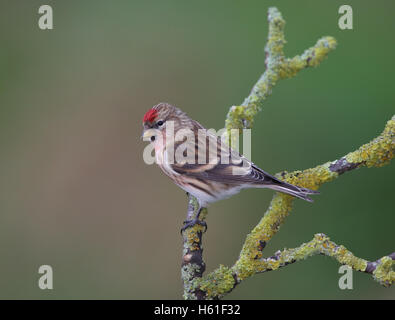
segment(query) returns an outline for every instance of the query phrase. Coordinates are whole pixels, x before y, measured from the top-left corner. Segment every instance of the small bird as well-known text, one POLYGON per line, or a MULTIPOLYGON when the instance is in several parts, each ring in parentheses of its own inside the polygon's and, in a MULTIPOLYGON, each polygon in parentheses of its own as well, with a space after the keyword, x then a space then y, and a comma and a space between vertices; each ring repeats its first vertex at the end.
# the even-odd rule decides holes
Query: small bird
POLYGON ((308 195, 313 194, 318 194, 319 192, 284 182, 265 172, 249 160, 232 149, 217 136, 189 117, 178 108, 167 103, 159 103, 150 109, 143 117, 143 139, 151 141, 155 150, 156 162, 165 174, 171 178, 177 185, 197 199, 199 204, 199 209, 194 221, 185 221, 182 231, 196 224, 206 226, 205 222, 199 220, 200 211, 209 204, 229 197, 247 188, 268 188, 281 192, 312 202, 308 195), (175 139, 165 132, 173 127, 175 139), (182 139, 176 139, 181 132, 182 139))

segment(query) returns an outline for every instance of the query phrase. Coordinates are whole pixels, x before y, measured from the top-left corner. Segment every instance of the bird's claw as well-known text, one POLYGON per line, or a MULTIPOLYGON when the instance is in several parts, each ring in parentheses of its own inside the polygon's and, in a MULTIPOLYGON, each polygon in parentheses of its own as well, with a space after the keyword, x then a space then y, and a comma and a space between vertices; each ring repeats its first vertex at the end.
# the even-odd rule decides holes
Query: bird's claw
POLYGON ((196 225, 196 224, 200 225, 204 227, 204 231, 205 233, 207 229, 207 225, 206 222, 200 220, 196 218, 197 219, 191 220, 187 220, 183 222, 184 224, 184 225, 181 229, 181 233, 187 229, 192 227, 196 225))

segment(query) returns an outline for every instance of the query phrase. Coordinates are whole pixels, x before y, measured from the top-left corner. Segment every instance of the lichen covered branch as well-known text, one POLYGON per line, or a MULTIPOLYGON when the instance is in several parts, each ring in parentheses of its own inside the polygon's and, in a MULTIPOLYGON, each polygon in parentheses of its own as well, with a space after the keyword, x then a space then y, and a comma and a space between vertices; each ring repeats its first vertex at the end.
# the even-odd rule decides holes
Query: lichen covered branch
MULTIPOLYGON (((255 274, 277 269, 316 254, 322 254, 335 258, 339 263, 348 265, 355 270, 371 274, 382 285, 389 286, 395 281, 395 275, 393 269, 394 265, 395 253, 389 255, 372 262, 356 257, 352 253, 342 246, 338 246, 323 234, 317 234, 311 241, 293 249, 285 249, 268 258, 263 257, 263 251, 266 245, 278 231, 280 227, 292 209, 293 197, 282 193, 276 193, 262 219, 246 238, 238 259, 232 267, 227 267, 222 265, 212 272, 203 277, 205 266, 202 256, 202 235, 204 231, 204 226, 196 225, 183 231, 183 242, 182 277, 184 284, 184 299, 218 299, 231 292, 236 285, 255 274)), ((227 130, 234 129, 251 128, 254 118, 271 92, 278 80, 293 77, 302 69, 312 66, 317 66, 336 46, 336 40, 331 37, 324 37, 302 54, 292 58, 285 58, 283 48, 285 43, 284 30, 285 22, 277 8, 270 8, 268 16, 269 26, 268 41, 265 49, 266 55, 266 70, 253 88, 250 94, 241 105, 231 107, 226 119, 226 126, 227 130)), ((356 150, 335 161, 325 163, 314 168, 291 172, 284 171, 275 175, 280 179, 292 184, 311 189, 316 190, 324 183, 332 181, 344 173, 360 167, 379 167, 385 165, 394 157, 395 149, 395 115, 388 123, 380 136, 356 150)), ((187 220, 193 220, 199 208, 197 200, 190 195, 187 220)), ((200 220, 204 220, 208 214, 205 208, 200 215, 200 220)))
MULTIPOLYGON (((282 193, 276 193, 262 219, 247 237, 237 261, 231 268, 221 266, 206 277, 196 280, 193 287, 204 293, 205 299, 221 298, 232 290, 239 283, 255 274, 275 269, 307 257, 313 254, 320 253, 336 258, 340 263, 348 265, 356 270, 371 273, 378 282, 389 287, 395 280, 395 274, 393 270, 395 253, 373 262, 369 262, 354 256, 342 246, 337 246, 325 236, 319 234, 310 242, 298 248, 285 250, 275 258, 264 258, 262 252, 268 242, 278 231, 281 225, 292 209, 293 197, 282 193)), ((385 165, 394 157, 395 149, 395 115, 387 123, 382 134, 373 140, 338 160, 325 163, 314 168, 289 173, 285 171, 277 174, 279 178, 290 183, 315 190, 325 182, 330 182, 345 172, 364 166, 371 167, 379 167, 385 165)))
POLYGON ((254 86, 250 94, 240 106, 232 106, 229 111, 226 120, 225 125, 228 130, 235 129, 251 128, 253 123, 254 118, 261 109, 265 100, 271 93, 273 88, 279 80, 293 77, 300 71, 305 68, 312 66, 318 66, 326 57, 331 50, 335 49, 336 45, 336 40, 332 37, 323 37, 312 47, 308 49, 301 55, 296 56, 293 58, 286 58, 284 54, 283 49, 285 43, 284 30, 285 22, 281 14, 275 7, 269 8, 268 18, 269 30, 267 44, 265 48, 266 58, 265 62, 266 70, 254 86))
MULTIPOLYGON (((311 256, 320 254, 328 256, 333 258, 343 265, 346 265, 356 271, 372 274, 374 279, 384 286, 389 287, 395 280, 395 272, 391 269, 395 264, 395 252, 372 262, 359 258, 354 255, 342 245, 338 245, 332 241, 326 234, 316 234, 312 240, 299 246, 299 247, 276 252, 273 256, 266 258, 261 257, 251 260, 251 273, 256 274, 276 270, 280 268, 299 261, 304 260, 311 256)), ((237 275, 235 266, 231 268, 221 266, 205 278, 197 281, 197 287, 201 289, 200 293, 205 292, 205 299, 218 299, 233 290, 235 286, 241 282, 237 275)))
POLYGON ((321 233, 314 236, 313 240, 296 248, 290 249, 285 249, 282 251, 277 251, 272 257, 259 259, 256 264, 256 273, 261 273, 278 269, 292 263, 303 260, 311 256, 319 254, 331 257, 337 260, 340 264, 349 266, 354 270, 371 274, 384 286, 388 287, 395 281, 395 274, 391 267, 394 263, 395 257, 395 252, 381 258, 376 261, 372 262, 354 256, 351 252, 341 245, 340 246, 335 243, 326 235, 321 233))
MULTIPOLYGON (((182 270, 181 272, 184 285, 184 299, 203 299, 204 295, 202 291, 193 287, 193 280, 202 277, 203 273, 205 270, 205 264, 203 260, 202 235, 204 231, 204 226, 197 224, 191 228, 187 228, 182 232, 183 238, 182 270)), ((188 204, 187 221, 191 221, 195 219, 199 208, 196 198, 188 194, 189 203, 188 204)), ((203 222, 207 214, 207 210, 205 207, 200 213, 199 219, 203 222)))

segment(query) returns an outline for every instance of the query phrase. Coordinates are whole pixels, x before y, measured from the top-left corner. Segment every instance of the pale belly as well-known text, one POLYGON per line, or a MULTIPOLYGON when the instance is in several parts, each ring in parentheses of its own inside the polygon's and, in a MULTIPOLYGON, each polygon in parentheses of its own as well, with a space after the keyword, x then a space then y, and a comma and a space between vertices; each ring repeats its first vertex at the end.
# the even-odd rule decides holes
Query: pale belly
POLYGON ((224 199, 228 198, 240 192, 242 188, 241 186, 230 187, 222 183, 212 181, 208 181, 209 187, 202 182, 191 179, 189 182, 187 178, 180 179, 180 177, 176 177, 174 182, 181 188, 198 199, 200 206, 207 207, 211 203, 224 199))
POLYGON ((201 207, 205 207, 209 204, 220 200, 228 198, 240 192, 242 187, 238 186, 230 187, 230 186, 219 182, 211 181, 207 181, 208 185, 203 181, 197 180, 192 177, 182 176, 173 170, 169 164, 168 164, 166 151, 164 152, 162 143, 157 142, 154 146, 155 152, 156 162, 165 174, 171 178, 180 188, 197 198, 201 207))

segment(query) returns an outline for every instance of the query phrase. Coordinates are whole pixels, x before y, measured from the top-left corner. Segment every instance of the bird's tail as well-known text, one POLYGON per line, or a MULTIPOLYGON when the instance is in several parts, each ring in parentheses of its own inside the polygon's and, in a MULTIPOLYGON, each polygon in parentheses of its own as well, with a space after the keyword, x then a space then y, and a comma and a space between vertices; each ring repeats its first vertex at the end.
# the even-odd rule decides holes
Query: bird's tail
POLYGON ((307 195, 319 194, 319 192, 287 183, 276 178, 267 173, 262 170, 262 172, 264 172, 266 181, 262 184, 255 186, 258 187, 265 188, 269 188, 277 191, 291 195, 307 201, 309 202, 313 202, 313 200, 307 195))
POLYGON ((319 192, 305 188, 296 186, 283 182, 282 183, 281 185, 272 184, 274 185, 267 185, 266 187, 271 189, 291 195, 310 202, 314 202, 312 201, 314 200, 307 196, 309 195, 316 194, 319 194, 319 192))

